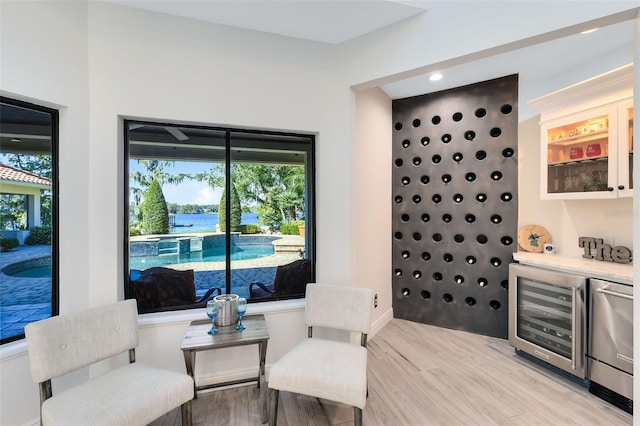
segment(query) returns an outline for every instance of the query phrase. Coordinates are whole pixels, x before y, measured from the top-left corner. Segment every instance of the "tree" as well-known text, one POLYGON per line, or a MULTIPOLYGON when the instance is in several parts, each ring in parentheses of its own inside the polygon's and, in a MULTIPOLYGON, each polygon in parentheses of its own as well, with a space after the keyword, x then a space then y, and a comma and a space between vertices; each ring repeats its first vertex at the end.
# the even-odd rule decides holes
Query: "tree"
MULTIPOLYGON (((253 205, 259 214, 260 223, 276 229, 283 223, 289 224, 304 215, 305 209, 305 168, 301 165, 287 165, 240 163, 232 163, 231 168, 232 180, 242 205, 247 206, 253 205)), ((225 173, 224 164, 218 164, 209 171, 195 175, 194 178, 199 181, 207 181, 212 188, 219 187, 224 187, 225 173)), ((222 218, 220 223, 224 223, 222 218)))
POLYGON ((166 202, 159 181, 153 178, 145 195, 144 201, 142 205, 142 227, 146 234, 165 234, 169 232, 169 223, 167 203, 166 202))
POLYGON ((41 155, 19 154, 12 154, 8 156, 9 163, 13 166, 22 170, 27 171, 46 178, 52 179, 52 155, 41 155))
MULTIPOLYGON (((240 232, 241 218, 242 211, 240 199, 235 186, 232 181, 230 187, 231 188, 230 197, 231 208, 230 209, 230 218, 231 232, 240 232)), ((222 194, 219 206, 218 220, 220 230, 225 233, 226 227, 226 216, 227 212, 226 205, 226 188, 222 194)))
POLYGON ((184 181, 184 179, 192 179, 192 175, 181 173, 175 175, 165 172, 166 168, 174 165, 174 161, 146 160, 137 160, 139 164, 143 165, 147 172, 137 171, 130 174, 130 183, 129 185, 131 198, 130 203, 130 224, 134 226, 143 221, 141 206, 141 201, 154 179, 158 181, 160 185, 167 183, 178 184, 184 181))
POLYGON ((26 218, 27 214, 26 207, 26 195, 6 194, 0 194, 0 229, 8 229, 13 230, 22 229, 26 229, 26 218))
POLYGON ((242 201, 250 201, 258 204, 258 209, 261 223, 276 228, 283 223, 290 223, 304 214, 305 178, 304 167, 299 165, 271 165, 242 163, 244 164, 232 164, 232 170, 233 178, 242 201))

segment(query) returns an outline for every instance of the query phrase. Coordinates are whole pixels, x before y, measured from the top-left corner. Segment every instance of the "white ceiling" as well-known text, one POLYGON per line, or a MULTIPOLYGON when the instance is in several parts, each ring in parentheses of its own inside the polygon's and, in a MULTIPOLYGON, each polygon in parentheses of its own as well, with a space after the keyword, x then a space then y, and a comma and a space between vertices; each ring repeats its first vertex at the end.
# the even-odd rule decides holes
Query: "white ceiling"
MULTIPOLYGON (((456 7, 455 1, 447 2, 441 1, 435 2, 388 0, 104 0, 112 3, 214 23, 267 33, 326 43, 338 44, 396 23, 422 13, 427 13, 426 4, 431 8, 456 7)), ((519 74, 520 87, 526 88, 532 93, 519 93, 527 99, 541 95, 535 91, 537 86, 544 86, 544 90, 555 90, 629 63, 633 61, 633 25, 630 20, 623 23, 608 26, 588 35, 577 34, 453 66, 445 64, 446 69, 439 70, 445 75, 439 82, 430 82, 425 74, 414 75, 410 78, 403 77, 392 83, 384 84, 380 87, 390 98, 396 99, 438 91, 513 74, 519 74)))
POLYGON ((214 23, 301 39, 337 44, 376 30, 424 12, 424 8, 417 5, 409 5, 387 0, 206 0, 103 0, 112 3, 214 23))
POLYGON ((401 98, 448 89, 513 74, 518 74, 520 86, 544 85, 546 91, 556 90, 632 62, 633 58, 633 21, 626 21, 618 24, 603 27, 590 34, 575 34, 504 53, 487 57, 440 70, 444 76, 442 80, 434 82, 428 80, 428 73, 381 86, 392 99, 401 98))

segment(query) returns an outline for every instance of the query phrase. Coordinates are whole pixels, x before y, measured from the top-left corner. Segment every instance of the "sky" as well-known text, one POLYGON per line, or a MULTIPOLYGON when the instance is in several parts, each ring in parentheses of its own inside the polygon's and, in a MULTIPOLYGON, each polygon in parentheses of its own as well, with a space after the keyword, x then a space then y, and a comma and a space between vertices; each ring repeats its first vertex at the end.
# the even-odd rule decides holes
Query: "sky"
MULTIPOLYGON (((181 205, 190 204, 204 205, 219 204, 222 193, 222 188, 217 188, 213 189, 205 182, 200 182, 192 180, 184 180, 180 185, 174 185, 165 183, 162 187, 163 193, 167 202, 181 205)), ((168 167, 165 171, 172 174, 187 173, 194 174, 204 172, 210 170, 213 164, 200 162, 174 162, 174 165, 168 167)), ((138 164, 138 160, 130 160, 129 164, 130 172, 141 171, 145 172, 145 168, 138 164)), ((0 153, 0 161, 9 164, 6 155, 0 153)))
MULTIPOLYGON (((184 180, 181 184, 177 185, 168 184, 166 183, 161 186, 167 203, 173 203, 182 205, 189 204, 207 205, 212 204, 219 204, 222 192, 222 188, 217 188, 213 189, 205 182, 199 182, 191 180, 184 180)), ((212 163, 188 162, 174 162, 174 166, 170 166, 164 170, 170 174, 188 173, 194 174, 210 170, 212 163)), ((129 164, 130 172, 141 171, 145 171, 144 167, 140 166, 137 160, 131 160, 129 164)))

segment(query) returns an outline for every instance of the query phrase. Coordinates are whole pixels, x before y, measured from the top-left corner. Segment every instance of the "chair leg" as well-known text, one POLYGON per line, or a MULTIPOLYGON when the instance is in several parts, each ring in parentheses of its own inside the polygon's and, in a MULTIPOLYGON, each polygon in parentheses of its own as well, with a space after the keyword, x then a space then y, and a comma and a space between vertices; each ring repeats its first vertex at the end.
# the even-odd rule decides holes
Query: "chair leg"
POLYGON ((362 426, 363 414, 363 410, 357 407, 354 407, 354 426, 362 426))
POLYGON ((181 409, 182 425, 185 426, 191 426, 192 424, 192 405, 191 400, 190 400, 181 405, 181 409))
POLYGON ((279 390, 275 389, 269 389, 269 426, 276 426, 277 420, 278 402, 279 394, 279 390))

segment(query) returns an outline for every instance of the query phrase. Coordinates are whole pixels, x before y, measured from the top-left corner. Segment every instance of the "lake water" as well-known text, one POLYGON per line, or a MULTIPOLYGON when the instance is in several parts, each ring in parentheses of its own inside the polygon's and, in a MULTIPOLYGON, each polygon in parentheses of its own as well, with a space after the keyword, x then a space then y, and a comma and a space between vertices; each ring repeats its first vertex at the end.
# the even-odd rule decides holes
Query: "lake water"
MULTIPOLYGON (((218 214, 175 214, 175 225, 192 225, 190 226, 177 226, 170 229, 170 233, 194 232, 215 231, 218 223, 218 214)), ((241 224, 258 224, 258 213, 243 213, 241 217, 241 224)))

